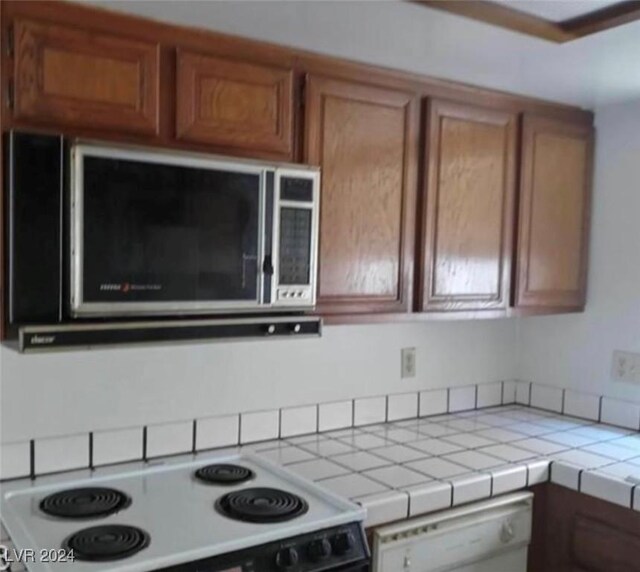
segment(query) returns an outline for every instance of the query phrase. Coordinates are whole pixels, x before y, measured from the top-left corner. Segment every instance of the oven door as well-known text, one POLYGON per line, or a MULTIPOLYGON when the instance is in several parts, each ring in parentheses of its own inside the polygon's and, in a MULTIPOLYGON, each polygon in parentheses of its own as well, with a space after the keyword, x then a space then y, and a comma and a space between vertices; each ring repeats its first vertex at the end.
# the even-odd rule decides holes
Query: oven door
POLYGON ((72 148, 71 216, 71 311, 74 316, 132 315, 231 312, 254 310, 262 304, 266 280, 263 273, 266 186, 274 180, 266 167, 162 152, 149 152, 79 143, 72 148))

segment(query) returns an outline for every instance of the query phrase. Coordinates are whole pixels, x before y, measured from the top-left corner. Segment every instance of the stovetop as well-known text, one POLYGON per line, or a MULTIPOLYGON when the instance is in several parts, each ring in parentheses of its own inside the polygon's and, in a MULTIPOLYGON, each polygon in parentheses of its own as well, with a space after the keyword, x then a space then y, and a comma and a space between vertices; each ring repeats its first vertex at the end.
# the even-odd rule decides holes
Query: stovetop
MULTIPOLYGON (((364 509, 260 457, 234 454, 227 455, 214 454, 181 460, 172 459, 157 465, 93 473, 87 479, 67 475, 14 484, 4 491, 0 500, 3 520, 17 549, 57 549, 69 543, 75 533, 94 527, 112 527, 93 530, 94 535, 123 533, 127 542, 141 541, 144 545, 132 555, 122 559, 107 561, 44 562, 37 558, 26 566, 33 572, 84 571, 136 572, 172 566, 350 523, 362 521, 366 514, 364 509), (302 501, 296 513, 270 523, 246 522, 225 514, 225 503, 235 503, 234 507, 250 501, 256 489, 273 489, 286 495, 276 495, 274 502, 285 512, 293 507, 287 503, 302 501), (71 501, 49 496, 58 492, 87 487, 101 487, 99 504, 108 515, 99 517, 65 518, 55 515, 56 510, 66 512, 71 501), (214 484, 196 477, 195 472, 213 463, 221 463, 240 466, 254 474, 236 484, 214 484), (119 527, 135 527, 149 538, 129 538, 131 530, 119 527), (113 498, 113 491, 124 494, 122 499, 113 498), (42 511, 52 506, 54 515, 42 511)), ((87 538, 80 538, 79 542, 87 542, 87 538)), ((258 502, 257 513, 262 512, 258 502)))

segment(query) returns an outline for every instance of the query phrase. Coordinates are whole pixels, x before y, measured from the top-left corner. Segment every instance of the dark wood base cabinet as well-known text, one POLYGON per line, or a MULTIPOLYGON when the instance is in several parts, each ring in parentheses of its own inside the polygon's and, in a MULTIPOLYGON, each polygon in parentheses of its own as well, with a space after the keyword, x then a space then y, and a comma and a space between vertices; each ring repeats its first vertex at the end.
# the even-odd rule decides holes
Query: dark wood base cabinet
POLYGON ((533 536, 529 551, 528 572, 640 572, 640 513, 554 484, 545 484, 533 488, 534 495, 533 536))

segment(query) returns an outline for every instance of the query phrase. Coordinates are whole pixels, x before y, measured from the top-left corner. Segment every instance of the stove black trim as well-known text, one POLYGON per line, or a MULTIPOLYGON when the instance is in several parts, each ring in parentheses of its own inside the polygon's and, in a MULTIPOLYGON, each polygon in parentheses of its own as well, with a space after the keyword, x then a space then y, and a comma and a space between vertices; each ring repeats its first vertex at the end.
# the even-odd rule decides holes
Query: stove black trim
POLYGON ((223 572, 237 568, 245 572, 251 570, 258 572, 282 572, 276 565, 276 553, 283 548, 295 547, 300 553, 301 558, 294 572, 370 572, 370 552, 362 523, 356 522, 347 524, 246 548, 241 550, 157 569, 155 572, 196 572, 204 570, 208 572, 223 572), (318 562, 312 561, 307 555, 306 548, 311 541, 327 538, 331 538, 346 532, 350 532, 356 541, 353 550, 347 554, 338 555, 334 554, 329 559, 318 562))

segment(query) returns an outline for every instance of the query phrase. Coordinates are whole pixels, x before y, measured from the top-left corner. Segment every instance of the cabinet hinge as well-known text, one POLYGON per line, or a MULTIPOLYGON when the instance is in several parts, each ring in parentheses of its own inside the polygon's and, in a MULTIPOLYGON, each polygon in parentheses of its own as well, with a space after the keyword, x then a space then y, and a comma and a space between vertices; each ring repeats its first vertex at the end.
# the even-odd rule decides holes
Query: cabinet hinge
POLYGON ((14 84, 13 80, 8 80, 6 90, 6 104, 8 109, 13 110, 14 104, 14 84))
POLYGON ((14 30, 13 26, 8 26, 6 33, 6 53, 8 57, 13 57, 14 53, 14 30))

